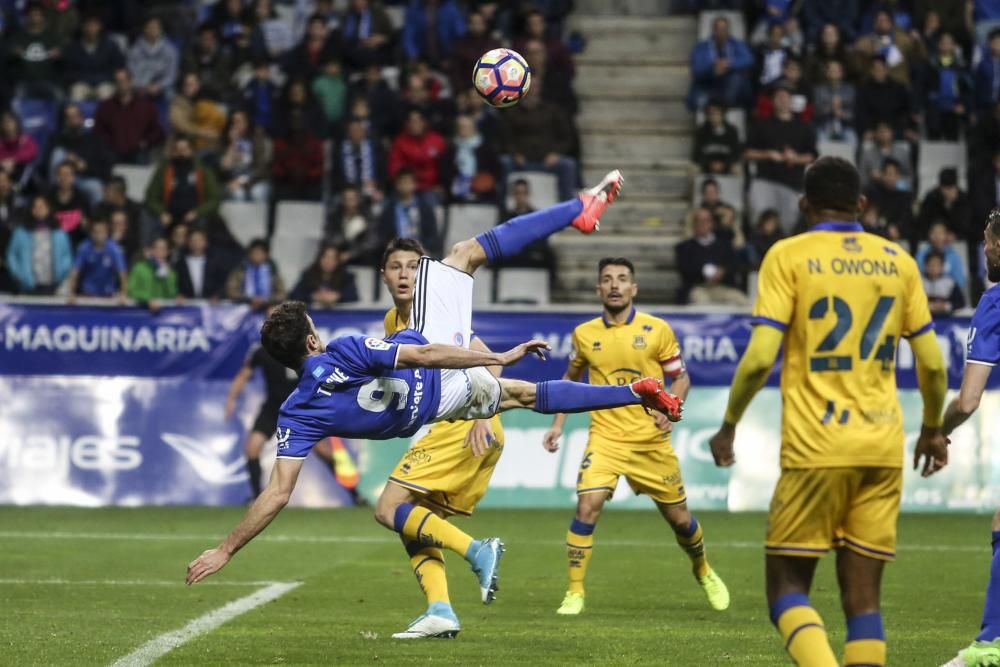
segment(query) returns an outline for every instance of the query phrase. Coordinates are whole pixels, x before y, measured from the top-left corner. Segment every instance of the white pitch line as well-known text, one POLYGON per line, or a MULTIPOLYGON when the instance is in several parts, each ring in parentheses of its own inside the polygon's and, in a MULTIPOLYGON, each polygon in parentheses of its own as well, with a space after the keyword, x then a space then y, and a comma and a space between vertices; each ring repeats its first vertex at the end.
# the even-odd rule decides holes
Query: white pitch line
POLYGON ((146 667, 172 650, 198 637, 214 630, 230 620, 278 598, 300 585, 300 582, 275 582, 247 596, 238 599, 193 620, 180 629, 159 635, 134 651, 113 663, 111 667, 146 667))
MULTIPOLYGON (((211 542, 221 539, 217 535, 137 533, 86 532, 0 531, 0 539, 29 539, 52 540, 67 539, 135 541, 188 541, 211 542)), ((313 536, 299 535, 271 535, 265 534, 256 538, 255 542, 270 542, 312 544, 398 544, 398 538, 374 536, 324 535, 313 536)), ((907 552, 980 552, 989 553, 989 546, 982 540, 984 546, 973 545, 917 544, 899 544, 896 551, 907 552)), ((608 540, 600 542, 602 547, 659 547, 672 544, 666 531, 663 541, 645 540, 608 540)), ((709 543, 712 548, 749 549, 763 549, 763 541, 713 541, 709 543)), ((564 541, 554 540, 523 540, 516 543, 534 546, 548 546, 565 545, 564 541)))
MULTIPOLYGON (((100 580, 92 579, 74 580, 54 578, 39 579, 23 578, 4 578, 0 580, 0 585, 76 585, 87 586, 91 585, 104 586, 148 586, 185 587, 183 579, 171 580, 100 580)), ((223 581, 212 580, 199 582, 199 586, 209 585, 214 586, 260 587, 283 582, 267 581, 223 581)))

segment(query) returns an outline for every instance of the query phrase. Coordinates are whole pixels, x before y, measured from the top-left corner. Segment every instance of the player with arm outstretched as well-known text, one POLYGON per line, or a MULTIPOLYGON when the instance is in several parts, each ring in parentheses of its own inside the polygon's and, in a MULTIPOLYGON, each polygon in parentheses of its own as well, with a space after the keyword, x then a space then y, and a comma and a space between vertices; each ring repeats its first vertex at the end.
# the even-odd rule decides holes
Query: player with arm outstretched
MULTIPOLYGON (((584 580, 593 549, 593 533, 605 502, 612 496, 622 475, 635 492, 649 496, 673 530, 678 543, 691 559, 694 575, 713 609, 722 610, 729 607, 729 592, 720 577, 712 570, 706 557, 701 525, 688 509, 678 458, 670 443, 671 422, 661 413, 649 415, 637 406, 628 406, 592 414, 590 435, 577 478, 577 510, 566 537, 570 585, 557 614, 576 615, 584 611, 584 580)), ((638 291, 633 264, 627 258, 606 258, 599 261, 597 291, 603 303, 603 315, 578 326, 573 333, 574 355, 563 379, 578 381, 587 370, 591 385, 625 385, 644 375, 662 374, 670 380, 670 392, 684 400, 691 385, 673 329, 663 320, 635 309, 633 300, 638 291)), ((543 440, 548 451, 557 451, 566 415, 559 414, 543 440)))
POLYGON ((723 426, 709 441, 717 466, 733 465, 735 428, 752 398, 765 383, 781 346, 785 346, 781 378, 782 407, 781 474, 772 498, 765 545, 767 598, 772 619, 796 665, 815 667, 838 666, 821 619, 808 598, 817 562, 831 547, 837 550, 836 566, 848 631, 843 659, 847 665, 883 666, 887 657, 880 605, 880 582, 885 563, 894 559, 897 517, 901 498, 904 432, 896 389, 894 361, 899 339, 907 336, 913 350, 925 412, 914 460, 925 459, 923 473, 931 474, 946 464, 947 450, 940 423, 947 379, 916 261, 899 245, 865 232, 855 218, 866 206, 856 168, 846 160, 824 156, 807 169, 800 206, 810 231, 779 242, 766 253, 760 272, 758 298, 753 311, 755 328, 733 379, 723 426))
MULTIPOLYGON (((664 391, 661 381, 649 377, 625 386, 594 386, 564 381, 532 383, 493 376, 484 367, 509 365, 532 353, 541 355, 547 344, 534 340, 502 353, 487 353, 467 349, 471 335, 472 273, 481 265, 515 255, 528 245, 572 225, 586 234, 597 230, 600 215, 619 193, 622 179, 617 171, 611 173, 595 188, 570 201, 515 218, 473 239, 456 244, 443 262, 422 256, 417 268, 411 327, 384 340, 354 336, 340 337, 324 347, 303 303, 293 302, 279 305, 261 327, 262 344, 276 359, 300 372, 301 382, 281 407, 278 424, 278 459, 269 484, 239 524, 217 548, 208 550, 188 565, 187 582, 192 585, 222 568, 238 550, 266 527, 287 503, 305 456, 317 441, 330 435, 377 440, 412 436, 423 424, 449 420, 485 419, 507 409, 525 408, 548 414, 600 410, 638 403, 679 420, 682 401, 664 391)), ((496 588, 501 545, 498 540, 476 541, 425 508, 404 501, 395 510, 392 527, 406 540, 448 549, 467 559, 477 574, 485 598, 496 588)))
MULTIPOLYGON (((992 370, 1000 361, 1000 288, 993 286, 982 295, 973 316, 968 338, 966 362, 959 395, 950 402, 945 412, 943 430, 947 437, 977 410, 992 370)), ((1000 664, 1000 509, 992 519, 992 559, 980 632, 974 641, 943 667, 974 667, 1000 664)), ((994 283, 1000 282, 1000 209, 993 209, 988 218, 984 232, 986 261, 989 280, 994 283)))

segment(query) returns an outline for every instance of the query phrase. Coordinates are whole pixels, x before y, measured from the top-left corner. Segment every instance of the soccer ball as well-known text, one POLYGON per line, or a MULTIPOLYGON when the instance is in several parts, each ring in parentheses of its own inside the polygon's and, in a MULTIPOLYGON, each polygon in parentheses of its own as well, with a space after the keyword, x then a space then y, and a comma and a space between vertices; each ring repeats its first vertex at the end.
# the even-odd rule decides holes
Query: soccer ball
POLYGON ((478 94, 490 105, 502 108, 514 105, 529 91, 531 80, 531 71, 524 58, 518 53, 510 49, 498 48, 489 51, 481 56, 474 65, 473 74, 473 83, 478 94))

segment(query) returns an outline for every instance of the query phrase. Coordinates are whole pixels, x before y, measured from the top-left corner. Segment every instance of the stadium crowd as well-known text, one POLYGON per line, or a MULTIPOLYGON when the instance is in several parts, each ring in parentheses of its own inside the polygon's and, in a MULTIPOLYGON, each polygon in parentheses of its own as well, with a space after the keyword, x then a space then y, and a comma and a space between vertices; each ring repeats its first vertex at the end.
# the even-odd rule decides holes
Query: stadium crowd
POLYGON ((698 42, 689 60, 692 78, 688 106, 703 119, 697 128, 692 159, 701 174, 690 217, 691 239, 677 248, 683 286, 682 300, 700 303, 746 303, 747 278, 759 265, 764 252, 777 240, 799 229, 798 197, 805 167, 821 153, 835 152, 854 159, 862 172, 869 207, 861 220, 868 230, 904 244, 917 258, 935 315, 945 315, 974 301, 986 285, 981 245, 983 220, 1000 201, 1000 6, 996 0, 893 0, 828 2, 823 0, 705 0, 681 3, 688 11, 722 11, 713 17, 710 37, 698 42), (968 155, 963 165, 942 164, 934 183, 921 183, 917 166, 922 151, 937 151, 942 144, 929 142, 959 142, 968 155), (734 177, 739 184, 738 201, 724 201, 719 189, 734 177), (745 22, 747 40, 733 36, 732 11, 745 22))
MULTIPOLYGON (((562 197, 571 197, 578 186, 579 143, 574 124, 573 57, 562 34, 570 0, 515 2, 415 0, 384 4, 373 0, 269 0, 165 1, 46 0, 0 4, 0 293, 129 299, 152 306, 187 298, 226 299, 262 305, 290 295, 323 307, 359 299, 348 264, 374 266, 386 242, 398 236, 418 237, 434 254, 442 252, 440 206, 471 201, 501 207, 510 171, 540 170, 554 174, 562 197), (268 232, 274 232, 276 201, 311 200, 325 204, 324 241, 295 285, 285 285, 270 255, 267 236, 241 245, 232 231, 241 220, 223 218, 223 201, 265 202, 270 208, 268 232), (502 115, 481 101, 471 85, 471 66, 483 52, 506 44, 525 55, 533 69, 532 95, 502 115), (141 202, 132 198, 116 165, 148 165, 153 171, 141 202)), ((515 211, 531 210, 526 181, 511 185, 515 211)), ((552 253, 543 247, 524 261, 552 263, 552 253)))

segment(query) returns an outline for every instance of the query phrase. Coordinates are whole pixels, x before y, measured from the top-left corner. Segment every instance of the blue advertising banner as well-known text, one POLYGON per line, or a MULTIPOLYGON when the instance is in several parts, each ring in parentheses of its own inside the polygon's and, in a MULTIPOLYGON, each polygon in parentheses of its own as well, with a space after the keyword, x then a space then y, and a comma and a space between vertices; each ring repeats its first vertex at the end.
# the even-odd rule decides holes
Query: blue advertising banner
MULTIPOLYGON (((195 305, 166 308, 157 315, 141 309, 0 303, 0 503, 100 505, 179 504, 242 504, 249 498, 241 444, 264 396, 257 382, 245 393, 236 415, 228 419, 223 412, 228 385, 257 337, 263 315, 239 305, 195 305)), ((745 502, 743 485, 705 461, 704 443, 725 400, 725 391, 750 336, 749 316, 739 314, 663 313, 681 342, 693 383, 688 416, 674 436, 690 490, 703 488, 707 504, 743 509, 760 507, 766 494, 745 502)), ((525 414, 509 416, 508 445, 497 474, 497 490, 486 501, 494 505, 529 504, 564 505, 572 502, 573 455, 554 458, 540 452, 540 438, 548 419, 525 414), (522 455, 539 463, 526 467, 517 462, 522 455)), ((582 311, 488 311, 476 313, 473 323, 478 335, 494 349, 506 349, 532 337, 548 340, 553 349, 548 361, 526 359, 507 372, 512 376, 533 381, 560 378, 572 353, 572 328, 598 313, 582 311)), ((325 340, 348 333, 382 336, 382 310, 349 309, 317 311, 313 317, 325 340)), ((348 442, 366 478, 361 487, 370 495, 378 492, 385 474, 408 442, 387 443, 348 442)), ((292 502, 313 507, 347 503, 348 496, 319 461, 310 460, 292 502)), ((949 366, 950 385, 956 389, 960 381, 969 319, 953 318, 937 323, 937 336, 949 366)), ((772 448, 776 444, 780 401, 770 389, 747 436, 772 448)), ((917 405, 912 355, 904 342, 897 353, 898 377, 906 410, 917 405)), ((976 460, 992 466, 991 424, 983 422, 962 436, 974 446, 976 460)), ((979 507, 985 480, 962 477, 963 508, 979 507)), ((575 420, 567 437, 574 453, 586 443, 586 417, 575 420)), ((941 492, 930 506, 955 494, 941 492)), ((274 459, 266 450, 262 463, 274 459)))

